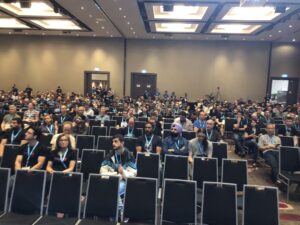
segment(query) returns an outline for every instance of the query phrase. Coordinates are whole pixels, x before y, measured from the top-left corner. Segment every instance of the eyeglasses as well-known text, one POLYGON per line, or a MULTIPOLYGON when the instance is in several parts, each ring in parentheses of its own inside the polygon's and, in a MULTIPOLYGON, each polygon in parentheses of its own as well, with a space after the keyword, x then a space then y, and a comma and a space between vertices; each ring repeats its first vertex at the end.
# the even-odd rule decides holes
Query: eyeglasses
POLYGON ((69 140, 67 139, 61 139, 58 141, 63 142, 67 142, 69 140))

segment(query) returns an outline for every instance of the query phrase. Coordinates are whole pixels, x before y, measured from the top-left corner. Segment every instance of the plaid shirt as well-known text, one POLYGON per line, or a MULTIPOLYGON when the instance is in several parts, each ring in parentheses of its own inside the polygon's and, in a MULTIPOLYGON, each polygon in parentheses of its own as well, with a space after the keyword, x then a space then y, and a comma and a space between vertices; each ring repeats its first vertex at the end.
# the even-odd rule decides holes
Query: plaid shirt
POLYGON ((32 120, 34 120, 38 121, 39 119, 39 111, 35 110, 29 111, 31 110, 28 110, 24 112, 23 121, 32 122, 32 120))

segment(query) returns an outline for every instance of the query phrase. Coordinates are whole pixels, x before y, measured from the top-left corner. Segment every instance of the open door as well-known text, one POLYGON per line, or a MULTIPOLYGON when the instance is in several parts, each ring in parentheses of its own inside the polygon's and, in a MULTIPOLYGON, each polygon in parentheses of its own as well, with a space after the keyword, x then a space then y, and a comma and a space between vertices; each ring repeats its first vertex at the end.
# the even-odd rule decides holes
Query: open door
POLYGON ((104 71, 84 71, 84 94, 96 92, 95 91, 98 89, 106 89, 110 88, 110 72, 104 71))

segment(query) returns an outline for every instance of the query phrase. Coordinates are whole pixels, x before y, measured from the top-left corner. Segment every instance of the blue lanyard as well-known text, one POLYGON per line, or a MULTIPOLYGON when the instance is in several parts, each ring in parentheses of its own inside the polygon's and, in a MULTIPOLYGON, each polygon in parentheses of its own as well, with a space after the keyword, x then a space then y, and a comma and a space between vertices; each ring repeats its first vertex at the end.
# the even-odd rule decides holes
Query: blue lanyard
POLYGON ((275 144, 274 136, 270 137, 271 136, 268 136, 269 140, 271 143, 271 144, 275 144))
POLYGON ((68 147, 63 155, 58 155, 60 156, 60 160, 65 169, 67 168, 66 164, 64 163, 66 156, 68 152, 68 147))
POLYGON ((53 125, 50 125, 50 129, 47 125, 46 127, 50 134, 53 134, 53 125))
POLYGON ((202 142, 198 142, 199 146, 199 151, 200 155, 204 155, 204 150, 202 142))
POLYGON ((65 117, 61 116, 61 124, 63 124, 65 120, 65 117))
POLYGON ((115 154, 115 158, 117 166, 119 166, 119 164, 122 164, 121 154, 118 160, 117 154, 115 154))
POLYGON ((206 129, 206 135, 209 141, 210 139, 211 141, 211 139, 213 133, 213 129, 210 133, 209 135, 206 129))
POLYGON ((206 125, 206 121, 204 121, 198 120, 200 125, 200 128, 204 128, 206 125))
POLYGON ((31 157, 32 154, 39 143, 37 140, 37 142, 34 146, 30 152, 30 144, 27 145, 27 151, 28 157, 27 158, 26 167, 28 167, 29 161, 31 157))
POLYGON ((14 135, 14 131, 12 131, 11 138, 11 144, 13 144, 14 140, 17 138, 19 134, 22 130, 23 129, 19 129, 19 130, 16 135, 14 135))
POLYGON ((154 135, 153 136, 153 133, 151 137, 149 141, 146 135, 145 136, 145 142, 146 140, 145 145, 145 149, 149 152, 150 151, 149 147, 151 146, 154 135))
POLYGON ((175 147, 178 151, 180 148, 179 138, 176 144, 176 142, 174 143, 175 145, 175 147))

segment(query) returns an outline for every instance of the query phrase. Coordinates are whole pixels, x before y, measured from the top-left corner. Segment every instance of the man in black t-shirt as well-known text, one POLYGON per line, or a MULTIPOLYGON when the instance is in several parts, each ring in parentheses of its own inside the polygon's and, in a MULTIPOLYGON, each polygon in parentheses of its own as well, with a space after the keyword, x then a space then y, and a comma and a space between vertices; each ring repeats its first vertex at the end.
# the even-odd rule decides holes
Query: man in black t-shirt
POLYGON ((3 154, 4 146, 7 144, 13 144, 17 145, 24 144, 26 143, 25 138, 25 132, 22 127, 22 119, 20 118, 13 118, 11 121, 11 129, 8 130, 4 133, 3 138, 1 141, 0 148, 0 156, 1 158, 3 154))
POLYGON ((25 169, 32 170, 37 169, 42 169, 44 165, 48 151, 47 151, 46 147, 42 146, 37 140, 39 136, 41 133, 37 128, 33 127, 29 127, 26 131, 25 135, 25 139, 28 143, 21 146, 18 153, 15 163, 15 168, 16 170, 21 169, 25 169))
POLYGON ((148 122, 145 125, 145 130, 144 132, 145 134, 139 137, 136 144, 136 151, 139 152, 144 152, 155 153, 160 154, 162 149, 162 142, 161 137, 158 136, 153 133, 153 127, 152 123, 148 122))

